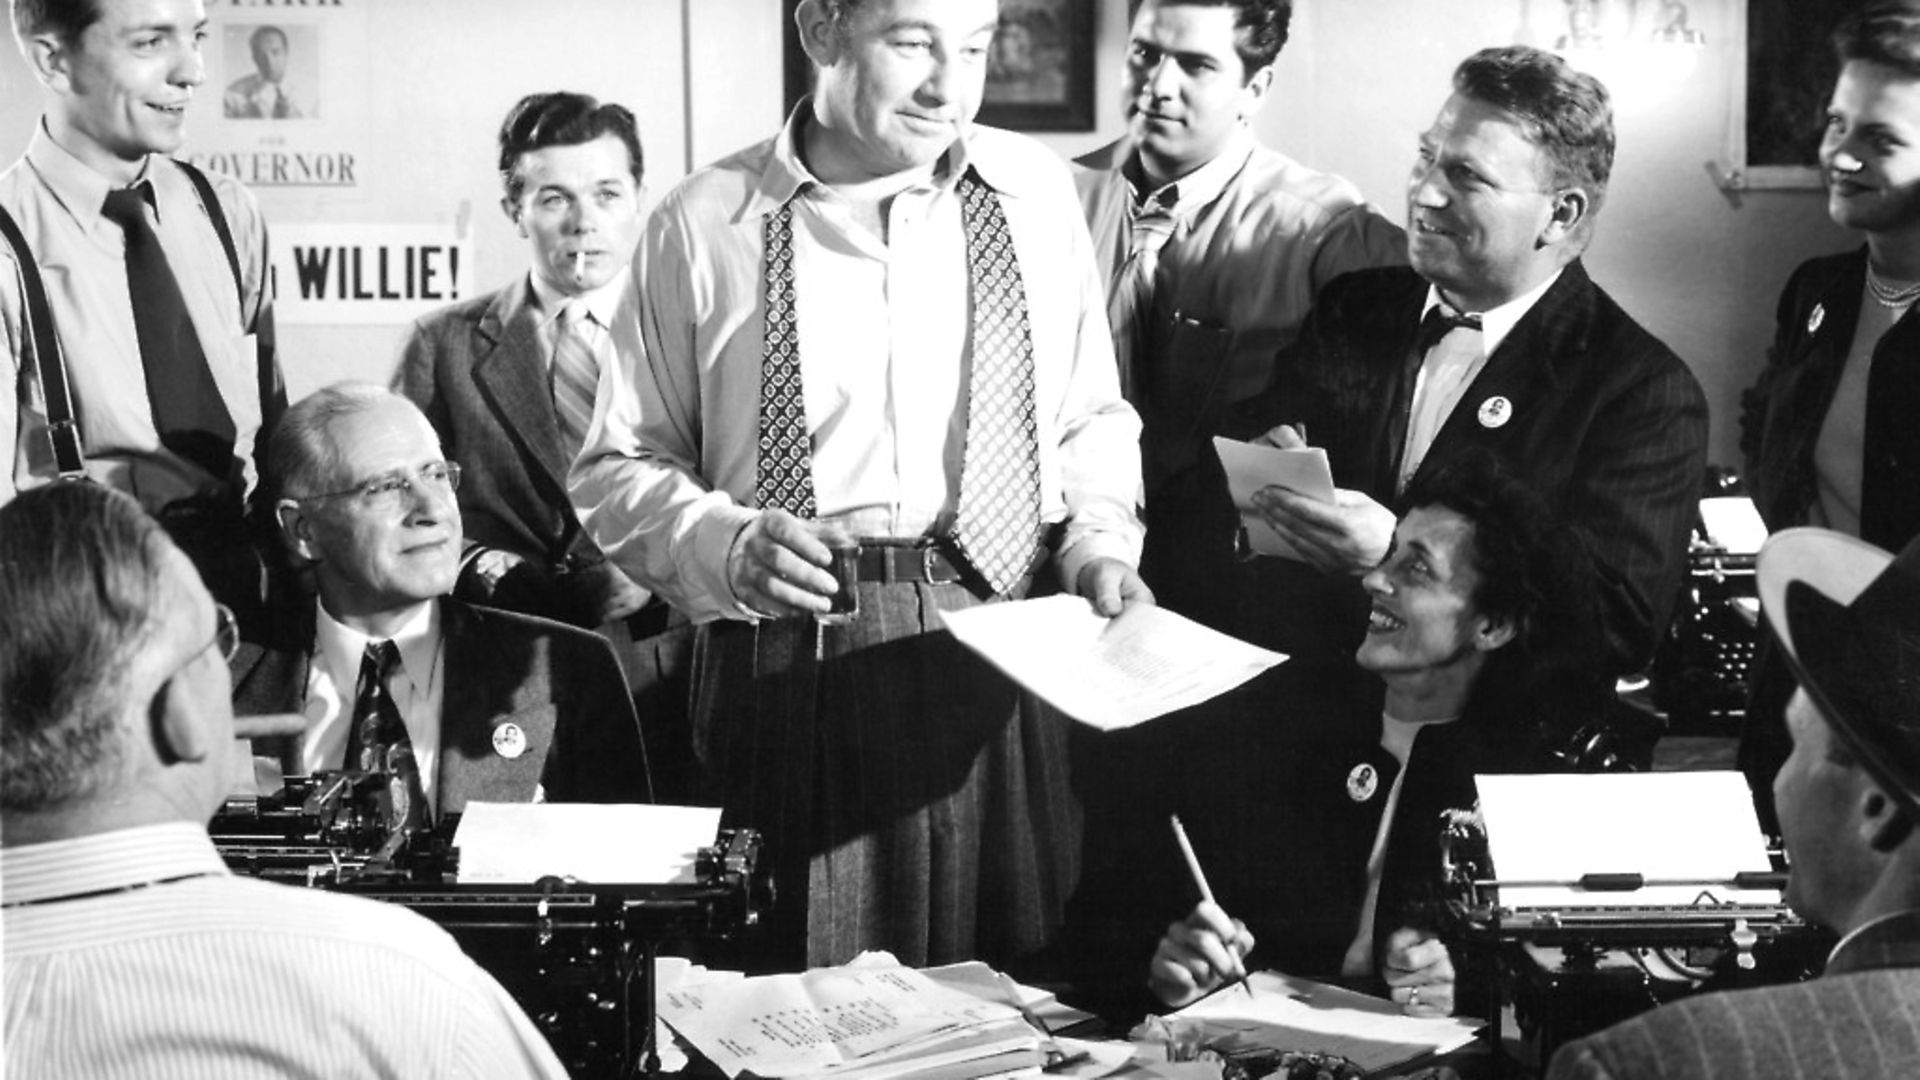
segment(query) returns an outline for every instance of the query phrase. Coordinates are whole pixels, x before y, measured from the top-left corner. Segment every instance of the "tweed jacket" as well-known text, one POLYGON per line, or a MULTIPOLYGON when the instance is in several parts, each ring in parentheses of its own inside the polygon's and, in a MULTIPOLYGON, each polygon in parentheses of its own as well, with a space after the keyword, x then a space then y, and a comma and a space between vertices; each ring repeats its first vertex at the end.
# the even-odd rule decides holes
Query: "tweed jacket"
MULTIPOLYGON (((1536 488, 1588 541, 1597 566, 1608 666, 1616 674, 1644 667, 1663 633, 1684 571, 1688 540, 1704 478, 1708 417, 1706 399, 1695 377, 1675 354, 1630 318, 1588 275, 1578 260, 1572 262, 1494 351, 1440 429, 1412 482, 1475 448, 1483 448, 1536 488)), ((1409 268, 1378 268, 1349 274, 1328 285, 1255 416, 1244 416, 1249 434, 1281 422, 1305 421, 1315 443, 1326 446, 1336 483, 1393 507, 1400 449, 1391 433, 1402 368, 1412 353, 1429 283, 1409 268)))
MULTIPOLYGON (((548 367, 538 329, 539 312, 529 280, 524 275, 506 288, 434 311, 415 322, 403 343, 393 387, 420 406, 439 436, 445 453, 464 467, 458 498, 470 556, 476 546, 499 549, 524 557, 548 575, 600 564, 606 557, 582 529, 565 490, 573 454, 561 433, 548 386, 548 367)), ((590 613, 535 607, 526 610, 582 625, 592 622, 590 613)))
MULTIPOLYGON (((529 802, 540 784, 550 802, 644 802, 652 799, 646 756, 629 692, 610 646, 599 636, 545 620, 442 598, 441 607, 445 673, 436 811, 441 816, 460 813, 468 800, 529 802), (510 721, 525 735, 525 752, 509 758, 495 748, 494 732, 510 721)), ((235 713, 301 712, 313 655, 314 612, 310 602, 274 624, 275 640, 243 642, 233 661, 235 713)))

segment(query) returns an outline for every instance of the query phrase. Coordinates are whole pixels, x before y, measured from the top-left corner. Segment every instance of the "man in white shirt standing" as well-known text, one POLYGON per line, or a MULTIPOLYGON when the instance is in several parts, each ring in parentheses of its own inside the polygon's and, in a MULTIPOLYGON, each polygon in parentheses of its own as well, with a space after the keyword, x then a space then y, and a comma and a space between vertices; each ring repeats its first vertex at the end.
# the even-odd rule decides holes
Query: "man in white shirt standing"
POLYGON ((795 15, 818 85, 777 136, 693 174, 655 209, 636 257, 643 347, 626 346, 570 485, 587 532, 630 574, 697 623, 694 741, 733 822, 764 830, 780 899, 761 960, 775 967, 844 962, 864 948, 890 948, 907 964, 1016 957, 1047 942, 1077 873, 1079 813, 1068 788, 1064 722, 942 634, 940 612, 1062 587, 1110 614, 1151 597, 1138 577, 1138 419, 1119 394, 1101 287, 1065 167, 1034 141, 973 125, 999 11, 997 0, 803 0, 795 15), (830 571, 835 547, 844 552, 845 592, 830 571), (857 614, 830 610, 857 597, 857 614))
POLYGON ((185 557, 131 499, 99 485, 75 483, 33 488, 0 509, 0 696, 0 906, 4 908, 5 1036, 8 1074, 43 1078, 128 1076, 255 1077, 286 1076, 565 1077, 564 1069, 522 1011, 432 923, 398 906, 234 877, 225 869, 204 828, 230 788, 236 733, 225 666, 237 639, 231 612, 216 604, 185 557))

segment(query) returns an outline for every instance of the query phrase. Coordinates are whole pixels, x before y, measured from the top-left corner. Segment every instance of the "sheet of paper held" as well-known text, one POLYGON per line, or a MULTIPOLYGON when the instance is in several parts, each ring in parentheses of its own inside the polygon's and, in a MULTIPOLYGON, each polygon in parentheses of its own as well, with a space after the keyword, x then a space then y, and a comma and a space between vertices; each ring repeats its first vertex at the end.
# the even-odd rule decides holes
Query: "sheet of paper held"
MULTIPOLYGON (((1494 872, 1499 880, 1571 882, 1590 874, 1638 874, 1647 879, 1726 881, 1741 872, 1767 872, 1771 866, 1747 784, 1738 771, 1615 774, 1487 775, 1476 778, 1494 872)), ((1597 891, 1560 887, 1501 887, 1499 902, 1508 907, 1562 907, 1684 905, 1696 903, 1708 888, 1700 885, 1647 886, 1633 891, 1597 891)), ((1714 887, 1709 890, 1722 902, 1777 905, 1781 898, 1778 889, 1738 889, 1714 887)))
POLYGON ((750 978, 728 985, 663 988, 657 1004, 660 1016, 731 1078, 748 1069, 760 1076, 792 1076, 878 1055, 901 1046, 1006 1021, 1022 1023, 1018 1010, 939 985, 917 970, 896 966, 867 966, 859 962, 846 966, 750 978))
POLYGON ((1112 619, 1099 615, 1083 597, 1058 595, 1036 599, 989 605, 940 614, 954 636, 1023 686, 1073 718, 1105 730, 1124 728, 1207 700, 1242 683, 1286 659, 1284 655, 1247 644, 1154 605, 1135 605, 1112 619))
POLYGON ((1391 1001, 1271 971, 1259 971, 1248 976, 1249 994, 1234 992, 1213 994, 1173 1014, 1176 1019, 1201 1022, 1208 1044, 1224 1050, 1247 1048, 1320 1051, 1345 1056, 1370 1074, 1430 1053, 1442 1053, 1467 1044, 1485 1021, 1462 1017, 1415 1018, 1406 1015, 1391 1001))
POLYGON ((1252 550, 1261 555, 1299 559, 1291 543, 1276 533, 1252 503, 1252 495, 1263 487, 1278 485, 1330 502, 1335 499, 1335 490, 1325 449, 1317 447, 1288 450, 1236 441, 1215 436, 1213 443, 1224 469, 1231 498, 1240 515, 1252 550))
POLYGON ((721 810, 717 808, 621 804, 498 803, 469 801, 453 838, 459 853, 459 882, 528 884, 548 875, 570 876, 592 884, 693 884, 698 849, 715 843, 721 810))

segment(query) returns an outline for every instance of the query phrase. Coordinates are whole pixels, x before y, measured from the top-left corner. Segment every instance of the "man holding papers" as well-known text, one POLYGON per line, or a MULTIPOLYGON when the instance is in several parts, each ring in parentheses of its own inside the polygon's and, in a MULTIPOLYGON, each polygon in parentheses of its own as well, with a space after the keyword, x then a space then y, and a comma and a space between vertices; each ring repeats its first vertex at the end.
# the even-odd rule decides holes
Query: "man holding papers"
POLYGON ((1556 1080, 1607 1078, 1907 1077, 1920 1075, 1920 677, 1920 541, 1910 543, 1897 558, 1854 537, 1823 529, 1798 528, 1775 535, 1758 558, 1759 591, 1766 623, 1799 684, 1786 712, 1793 749, 1772 786, 1791 867, 1786 898, 1799 914, 1842 935, 1821 977, 1815 981, 1688 998, 1561 1048, 1548 1075, 1556 1080))
MULTIPOLYGON (((1266 405, 1243 414, 1247 431, 1269 431, 1276 423, 1304 421, 1327 451, 1339 491, 1331 502, 1276 488, 1261 496, 1267 516, 1319 572, 1297 582, 1287 576, 1298 564, 1261 569, 1319 601, 1342 588, 1325 580, 1366 574, 1385 553, 1400 499, 1410 482, 1473 446, 1494 451, 1586 536, 1598 563, 1606 634, 1602 668, 1608 677, 1642 668, 1663 632, 1677 588, 1705 465, 1707 410, 1701 388, 1681 360, 1639 325, 1590 279, 1581 262, 1604 198, 1616 141, 1606 88, 1547 52, 1515 46, 1483 50, 1458 66, 1453 92, 1421 141, 1408 183, 1410 268, 1363 270, 1334 281, 1322 292, 1293 352, 1283 359, 1266 405)), ((1270 589, 1248 597, 1268 610, 1269 631, 1250 639, 1285 651, 1342 655, 1361 629, 1358 610, 1303 620, 1303 602, 1276 604, 1270 589)), ((1297 431, 1283 431, 1274 441, 1297 445, 1297 431)))
MULTIPOLYGON (((1414 912, 1439 875, 1439 813, 1474 805, 1474 773, 1561 768, 1550 749, 1563 741, 1543 730, 1543 716, 1561 720, 1591 708, 1592 702, 1560 699, 1564 671, 1597 637, 1588 571, 1569 530, 1555 524, 1528 487, 1480 457, 1429 473, 1414 488, 1386 559, 1361 582, 1371 603, 1368 632, 1355 658, 1372 679, 1334 691, 1311 665, 1287 664, 1238 695, 1235 711, 1194 726, 1194 740, 1242 748, 1235 762, 1190 767, 1168 786, 1219 903, 1203 902, 1167 930, 1151 963, 1151 988, 1166 1005, 1184 1005, 1240 974, 1257 939, 1259 966, 1375 989, 1383 983, 1409 1014, 1446 1015, 1454 1005, 1453 970, 1445 947, 1421 928, 1414 912)), ((1154 880, 1161 904, 1183 905, 1195 894, 1180 869, 1154 880)))

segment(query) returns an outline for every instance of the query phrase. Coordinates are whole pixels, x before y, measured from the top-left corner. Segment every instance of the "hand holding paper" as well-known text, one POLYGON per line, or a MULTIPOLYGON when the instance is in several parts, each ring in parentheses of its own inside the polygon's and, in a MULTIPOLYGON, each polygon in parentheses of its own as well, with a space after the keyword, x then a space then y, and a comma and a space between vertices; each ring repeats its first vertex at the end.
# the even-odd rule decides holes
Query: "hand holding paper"
POLYGON ((1282 449, 1274 446, 1240 442, 1215 436, 1213 442, 1225 472, 1230 495, 1240 514, 1252 551, 1262 555, 1300 559, 1292 543, 1273 528, 1254 501, 1254 493, 1270 486, 1281 486, 1330 503, 1335 491, 1325 449, 1305 447, 1282 449))

